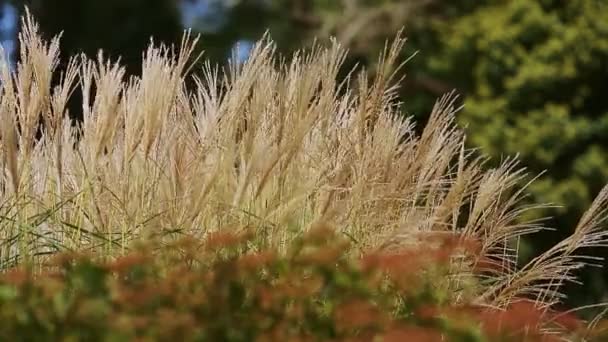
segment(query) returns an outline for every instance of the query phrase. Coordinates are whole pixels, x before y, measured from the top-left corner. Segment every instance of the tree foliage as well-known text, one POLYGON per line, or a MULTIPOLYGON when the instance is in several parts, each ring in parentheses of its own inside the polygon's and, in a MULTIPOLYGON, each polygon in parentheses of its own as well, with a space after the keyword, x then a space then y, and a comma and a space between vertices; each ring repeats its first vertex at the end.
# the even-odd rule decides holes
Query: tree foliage
MULTIPOLYGON (((566 1, 498 1, 490 5, 482 6, 449 22, 437 22, 433 25, 441 37, 442 47, 429 61, 428 67, 443 79, 448 79, 466 94, 466 107, 459 119, 467 126, 471 144, 478 146, 494 157, 519 154, 525 164, 534 175, 549 170, 530 188, 535 202, 554 203, 563 207, 545 211, 544 215, 553 215, 553 226, 571 227, 608 179, 608 156, 606 146, 608 139, 608 101, 605 96, 605 87, 608 76, 608 7, 605 2, 580 0, 566 1)), ((568 232, 562 228, 561 232, 548 234, 534 243, 541 248, 546 248, 568 232)))

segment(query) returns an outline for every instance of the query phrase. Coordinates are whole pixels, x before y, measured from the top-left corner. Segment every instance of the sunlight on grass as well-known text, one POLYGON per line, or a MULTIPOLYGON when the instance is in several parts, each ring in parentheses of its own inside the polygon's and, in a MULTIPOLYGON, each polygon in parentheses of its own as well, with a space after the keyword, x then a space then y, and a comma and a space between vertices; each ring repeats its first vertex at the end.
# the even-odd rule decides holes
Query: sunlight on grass
POLYGON ((540 222, 521 222, 522 214, 537 207, 519 204, 526 192, 519 185, 525 174, 511 158, 494 170, 483 167, 484 158, 465 148, 465 134, 455 125, 456 95, 448 94, 438 101, 421 135, 416 135, 412 119, 403 118, 396 98, 400 53, 405 42, 400 35, 382 52, 376 77, 369 81, 365 73, 354 75, 341 84, 336 80, 346 53, 337 43, 295 54, 289 63, 282 62, 269 38, 257 43, 246 62, 232 65, 224 72, 206 63, 198 73, 190 73, 196 40, 186 34, 177 53, 167 47, 150 47, 144 56, 142 76, 126 79, 124 68, 100 56, 94 61, 82 56, 72 58, 59 86, 50 87, 58 60, 58 38, 49 43, 42 41, 30 16, 26 17, 20 38, 21 60, 13 74, 6 59, 0 63, 0 150, 0 269, 30 261, 38 264, 57 251, 83 250, 111 259, 129 251, 134 241, 155 239, 166 244, 185 236, 203 238, 213 232, 252 229, 260 234, 256 244, 283 248, 319 221, 335 226, 354 243, 352 253, 365 249, 393 250, 406 245, 431 243, 427 236, 450 234, 479 242, 477 259, 467 264, 454 262, 454 277, 447 280, 455 289, 478 263, 487 266, 474 297, 479 302, 497 306, 508 305, 513 297, 531 296, 541 308, 560 302, 560 284, 574 279, 571 272, 589 261, 575 253, 579 247, 605 246, 607 233, 603 229, 608 191, 603 190, 572 236, 521 268, 517 268, 517 238, 543 228, 540 222), (77 86, 83 91, 83 121, 75 127, 66 112, 66 102, 77 86), (185 86, 188 79, 195 87, 185 86))

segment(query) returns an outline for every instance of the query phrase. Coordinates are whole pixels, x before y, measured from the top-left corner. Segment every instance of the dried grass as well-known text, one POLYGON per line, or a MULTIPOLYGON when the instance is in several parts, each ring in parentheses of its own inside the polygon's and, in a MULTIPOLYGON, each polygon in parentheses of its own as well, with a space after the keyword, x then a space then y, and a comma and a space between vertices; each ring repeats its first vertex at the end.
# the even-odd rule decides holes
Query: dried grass
POLYGON ((339 228, 361 248, 397 249, 406 244, 430 243, 425 234, 447 233, 480 242, 474 264, 455 265, 454 285, 465 280, 476 262, 495 265, 486 269, 478 294, 482 303, 505 307, 514 296, 531 296, 541 307, 560 301, 559 285, 572 279, 571 271, 584 265, 585 259, 576 255, 577 248, 606 245, 606 233, 600 229, 605 219, 607 191, 602 192, 573 235, 518 270, 515 245, 519 237, 543 229, 539 222, 521 223, 522 213, 535 208, 520 204, 526 192, 518 187, 525 174, 514 159, 506 160, 499 168, 486 170, 484 160, 465 148, 465 134, 455 126, 456 96, 449 93, 438 101, 421 136, 416 135, 412 119, 402 117, 396 100, 398 59, 405 40, 400 36, 382 53, 377 76, 370 84, 362 73, 339 85, 336 80, 346 52, 337 44, 296 53, 290 63, 281 62, 268 38, 260 41, 245 64, 232 64, 224 74, 206 63, 199 76, 188 75, 195 40, 187 34, 177 55, 169 47, 150 47, 144 56, 142 76, 125 79, 125 68, 100 56, 95 62, 83 56, 72 58, 59 86, 51 89, 51 78, 58 63, 58 38, 49 43, 42 41, 31 17, 26 16, 21 37, 21 61, 13 74, 6 60, 0 62, 1 169, 0 178, 0 269, 25 260, 36 260, 58 250, 91 250, 106 256, 122 255, 134 240, 155 238, 169 241, 183 235, 201 237, 214 232, 246 227, 255 229, 262 237, 259 243, 280 246, 322 221, 339 228), (74 128, 66 112, 66 102, 76 86, 82 88, 84 121, 74 128), (39 118, 43 118, 43 136, 36 140, 39 118), (192 76, 196 89, 187 90, 184 82, 192 76))

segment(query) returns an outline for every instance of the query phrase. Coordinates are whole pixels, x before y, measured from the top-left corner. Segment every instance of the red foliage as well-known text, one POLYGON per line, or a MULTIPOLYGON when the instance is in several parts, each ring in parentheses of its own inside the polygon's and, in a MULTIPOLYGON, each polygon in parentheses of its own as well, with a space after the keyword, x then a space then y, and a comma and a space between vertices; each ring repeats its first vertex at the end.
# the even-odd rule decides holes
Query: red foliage
POLYGON ((31 280, 31 272, 26 271, 25 269, 20 268, 16 268, 8 271, 0 276, 0 282, 5 283, 18 287, 22 286, 31 280))
POLYGON ((384 322, 389 318, 384 315, 379 308, 369 302, 361 300, 353 300, 348 302, 338 305, 334 313, 334 320, 338 331, 343 332, 358 329, 362 329, 377 326, 382 326, 384 322))
POLYGON ((442 334, 436 330, 431 329, 427 328, 419 327, 411 326, 413 327, 404 327, 391 330, 384 334, 382 341, 387 342, 401 342, 406 341, 429 342, 441 342, 446 341, 446 337, 442 334))

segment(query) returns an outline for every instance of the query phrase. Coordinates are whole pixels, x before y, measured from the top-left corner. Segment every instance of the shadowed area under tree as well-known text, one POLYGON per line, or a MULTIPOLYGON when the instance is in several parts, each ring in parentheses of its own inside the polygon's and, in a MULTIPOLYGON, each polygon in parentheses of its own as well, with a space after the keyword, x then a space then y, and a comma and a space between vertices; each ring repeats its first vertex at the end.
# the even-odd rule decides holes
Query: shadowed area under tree
MULTIPOLYGON (((23 12, 26 5, 36 19, 43 37, 48 40, 57 34, 62 33, 60 44, 61 61, 53 83, 60 81, 58 77, 67 66, 67 57, 83 53, 94 60, 101 49, 105 55, 115 62, 119 57, 126 70, 126 75, 137 75, 141 73, 142 55, 152 39, 157 43, 175 44, 179 42, 183 32, 176 0, 81 0, 77 1, 69 0, 17 0, 12 2, 23 12)), ((69 108, 72 118, 82 119, 82 95, 78 88, 70 100, 69 108)))

